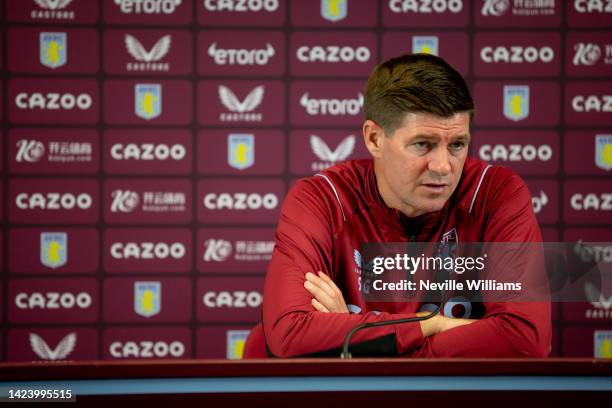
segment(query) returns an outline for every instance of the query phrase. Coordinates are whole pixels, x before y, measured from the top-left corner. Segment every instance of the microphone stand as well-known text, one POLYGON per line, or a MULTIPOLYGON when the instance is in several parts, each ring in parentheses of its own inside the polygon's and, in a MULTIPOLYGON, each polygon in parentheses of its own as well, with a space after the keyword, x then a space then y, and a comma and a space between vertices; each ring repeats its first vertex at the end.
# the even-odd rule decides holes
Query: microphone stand
MULTIPOLYGON (((398 324, 416 322, 423 321, 431 318, 439 314, 440 310, 440 306, 437 306, 437 308, 429 314, 425 316, 390 320, 377 322, 373 322, 363 323, 355 327, 349 331, 344 340, 342 351, 340 357, 344 359, 353 358, 349 351, 349 344, 350 340, 354 334, 360 330, 373 327, 380 327, 394 324, 398 324)), ((444 298, 444 294, 443 292, 442 301, 444 298)))

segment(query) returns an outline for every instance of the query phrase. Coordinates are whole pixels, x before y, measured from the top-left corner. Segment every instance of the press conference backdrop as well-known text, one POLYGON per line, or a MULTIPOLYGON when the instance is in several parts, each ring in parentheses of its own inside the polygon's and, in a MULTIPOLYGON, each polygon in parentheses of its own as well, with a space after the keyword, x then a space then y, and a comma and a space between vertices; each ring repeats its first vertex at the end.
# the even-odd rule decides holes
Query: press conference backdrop
MULTIPOLYGON (((360 137, 364 81, 375 63, 406 52, 426 52, 443 56, 467 78, 477 105, 471 153, 482 159, 516 169, 526 179, 546 241, 611 241, 612 217, 612 0, 485 0, 290 0, 8 0, 1 5, 1 56, 2 184, 2 269, 0 359, 6 361, 178 358, 240 358, 247 331, 259 320, 265 270, 272 253, 275 225, 284 195, 293 182, 343 160, 368 156, 360 137)), ((605 293, 591 303, 555 305, 553 355, 612 357, 612 293, 605 293)), ((458 304, 445 314, 469 317, 471 304, 458 304)))

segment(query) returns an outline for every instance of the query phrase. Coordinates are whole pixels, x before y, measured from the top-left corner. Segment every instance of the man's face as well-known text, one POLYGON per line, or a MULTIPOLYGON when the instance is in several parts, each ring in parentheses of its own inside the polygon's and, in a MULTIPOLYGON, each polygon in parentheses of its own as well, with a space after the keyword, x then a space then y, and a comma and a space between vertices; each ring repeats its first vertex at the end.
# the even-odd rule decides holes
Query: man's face
POLYGON ((426 213, 440 210, 455 190, 461 176, 464 164, 467 157, 468 145, 470 140, 469 127, 469 112, 461 112, 447 118, 425 113, 410 113, 406 115, 402 124, 392 135, 385 135, 383 130, 370 120, 363 124, 367 147, 375 158, 375 169, 379 191, 387 206, 397 209, 407 216, 413 217, 426 213), (368 136, 368 129, 378 134, 368 136))

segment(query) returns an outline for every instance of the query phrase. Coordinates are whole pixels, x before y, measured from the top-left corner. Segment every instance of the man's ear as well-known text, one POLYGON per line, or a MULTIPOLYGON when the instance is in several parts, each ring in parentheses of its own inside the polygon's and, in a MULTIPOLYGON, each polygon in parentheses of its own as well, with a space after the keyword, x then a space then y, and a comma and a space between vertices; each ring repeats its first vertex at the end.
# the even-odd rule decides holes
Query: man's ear
POLYGON ((362 128, 363 132, 364 140, 366 147, 370 153, 374 158, 380 158, 381 154, 382 143, 384 143, 385 134, 383 129, 373 121, 368 119, 363 124, 362 128))

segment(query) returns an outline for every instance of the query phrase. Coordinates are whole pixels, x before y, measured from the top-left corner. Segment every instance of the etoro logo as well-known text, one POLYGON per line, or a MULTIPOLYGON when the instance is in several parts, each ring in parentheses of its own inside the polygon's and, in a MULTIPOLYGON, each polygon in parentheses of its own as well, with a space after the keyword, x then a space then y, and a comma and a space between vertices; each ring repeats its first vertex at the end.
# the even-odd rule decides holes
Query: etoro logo
POLYGON ((173 14, 177 7, 181 5, 182 0, 114 0, 114 2, 120 9, 122 13, 127 14, 173 14))
POLYGON ((219 85, 218 90, 219 98, 221 102, 231 113, 220 113, 220 121, 237 121, 258 122, 262 120, 262 114, 253 112, 261 103, 263 99, 265 90, 263 85, 257 86, 250 91, 243 101, 239 100, 231 89, 223 85, 219 85))
POLYGON ((305 108, 306 112, 311 116, 318 115, 343 116, 347 115, 354 116, 358 115, 360 113, 363 102, 363 96, 360 92, 355 99, 350 98, 346 99, 310 98, 308 91, 300 97, 300 105, 305 108))
POLYGON ((502 16, 507 12, 510 7, 510 0, 485 0, 481 9, 481 14, 484 16, 502 16))
POLYGON ((532 196, 531 201, 532 199, 532 203, 533 209, 535 214, 539 214, 542 210, 548 203, 549 201, 546 193, 542 190, 541 189, 538 196, 532 196))
POLYGON ((612 112, 612 95, 577 95, 572 98, 571 103, 572 107, 575 112, 612 112))
POLYGON ((128 52, 137 62, 128 62, 126 68, 129 71, 169 71, 169 63, 164 63, 158 62, 166 56, 170 49, 172 41, 171 35, 165 35, 158 40, 148 52, 139 40, 135 37, 127 33, 124 38, 125 46, 128 52))
POLYGON ((149 260, 173 258, 176 259, 182 259, 186 253, 186 248, 182 243, 178 242, 166 243, 168 242, 128 242, 124 243, 120 242, 114 242, 110 247, 110 254, 115 259, 142 259, 149 260))
POLYGON ((316 135, 310 135, 310 145, 313 152, 322 162, 312 162, 312 171, 319 171, 331 166, 338 162, 345 160, 353 153, 355 145, 355 136, 353 135, 348 136, 340 142, 334 151, 331 150, 324 140, 316 135))
POLYGON ((584 43, 576 43, 574 46, 575 53, 572 62, 574 66, 582 65, 591 66, 598 62, 601 56, 601 51, 600 47, 596 44, 590 43, 584 43))
POLYGON ((389 0, 388 4, 390 10, 394 13, 416 13, 429 14, 436 13, 436 14, 448 12, 455 13, 460 13, 463 8, 463 0, 389 0))
POLYGON ((112 342, 109 347, 109 352, 112 357, 117 358, 165 358, 172 357, 177 358, 182 357, 185 353, 185 345, 180 341, 173 341, 169 343, 164 341, 157 341, 144 340, 140 341, 128 341, 124 342, 116 341, 112 342))
POLYGON ((18 149, 14 159, 18 162, 30 162, 32 163, 37 162, 44 156, 45 152, 45 148, 43 143, 37 140, 30 140, 22 139, 16 142, 18 149))
POLYGON ((203 257, 204 262, 220 262, 224 261, 231 255, 232 251, 232 246, 230 242, 226 240, 218 239, 209 239, 204 242, 205 250, 203 257))
POLYGON ((29 338, 31 349, 37 356, 43 360, 48 360, 53 361, 66 359, 74 349, 76 345, 77 337, 76 333, 72 332, 61 339, 54 349, 51 349, 43 338, 35 333, 30 333, 29 338))
POLYGON ((134 191, 128 190, 114 190, 111 194, 113 200, 111 204, 111 212, 131 212, 136 209, 139 204, 140 200, 138 193, 134 191))
POLYGON ((213 42, 208 49, 208 54, 214 61, 216 65, 266 65, 269 61, 276 53, 274 48, 270 43, 266 43, 266 49, 236 49, 230 48, 226 49, 222 48, 217 48, 217 43, 213 42))
POLYGON ((274 12, 279 8, 279 0, 203 0, 204 8, 208 11, 225 11, 242 13, 249 12, 257 12, 261 11, 274 12))
POLYGON ((340 46, 336 45, 320 46, 314 46, 310 47, 305 45, 300 47, 296 51, 297 60, 304 62, 322 62, 333 63, 368 62, 371 57, 371 52, 369 48, 364 46, 359 46, 354 48, 350 46, 340 46))

